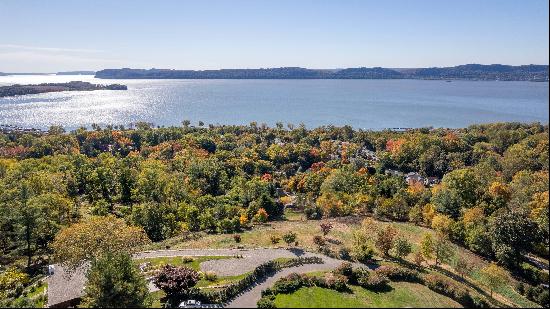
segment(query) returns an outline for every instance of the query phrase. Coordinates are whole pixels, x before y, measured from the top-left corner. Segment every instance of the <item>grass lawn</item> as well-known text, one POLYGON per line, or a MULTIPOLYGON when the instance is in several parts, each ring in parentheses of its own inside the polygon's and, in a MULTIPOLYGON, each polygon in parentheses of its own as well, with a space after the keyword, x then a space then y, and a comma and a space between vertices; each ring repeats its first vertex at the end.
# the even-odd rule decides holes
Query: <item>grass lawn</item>
POLYGON ((161 298, 165 297, 166 294, 161 290, 153 292, 150 294, 153 301, 151 305, 150 308, 162 308, 161 298))
POLYGON ((32 298, 34 298, 44 294, 47 287, 47 283, 44 281, 39 281, 41 282, 37 283, 35 288, 34 291, 28 293, 27 296, 27 297, 32 298))
MULTIPOLYGON (((135 260, 139 264, 149 262, 154 268, 162 265, 185 266, 193 269, 200 272, 200 263, 211 260, 216 260, 234 258, 230 256, 195 256, 193 257, 162 257, 141 259, 135 260), (184 259, 188 259, 191 258, 193 260, 184 262, 184 259)), ((242 279, 249 273, 234 276, 217 277, 216 280, 208 281, 210 280, 202 279, 197 283, 196 287, 207 287, 227 285, 242 279)))
POLYGON ((438 294, 419 284, 400 282, 396 283, 392 282, 391 285, 393 289, 387 292, 373 292, 363 288, 351 285, 352 293, 341 293, 333 290, 316 287, 306 288, 302 288, 291 294, 278 294, 275 301, 276 306, 281 308, 379 308, 420 307, 443 308, 447 307, 458 308, 462 306, 449 298, 438 294))
POLYGON ((184 262, 184 257, 178 256, 180 257, 163 257, 140 259, 134 261, 139 264, 147 262, 151 263, 152 266, 168 265, 179 266, 185 266, 193 269, 200 272, 200 263, 211 260, 227 259, 234 258, 230 256, 199 256, 191 257, 192 261, 184 262))

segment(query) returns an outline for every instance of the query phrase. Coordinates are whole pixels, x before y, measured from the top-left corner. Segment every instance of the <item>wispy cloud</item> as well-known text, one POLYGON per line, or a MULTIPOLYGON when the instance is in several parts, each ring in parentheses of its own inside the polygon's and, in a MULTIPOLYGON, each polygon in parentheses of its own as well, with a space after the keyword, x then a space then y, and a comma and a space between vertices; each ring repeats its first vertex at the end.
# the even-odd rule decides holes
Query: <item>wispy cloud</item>
POLYGON ((8 44, 0 44, 0 49, 20 50, 29 51, 45 52, 58 53, 100 53, 105 52, 101 50, 89 49, 82 49, 68 48, 50 47, 30 46, 26 45, 8 44))

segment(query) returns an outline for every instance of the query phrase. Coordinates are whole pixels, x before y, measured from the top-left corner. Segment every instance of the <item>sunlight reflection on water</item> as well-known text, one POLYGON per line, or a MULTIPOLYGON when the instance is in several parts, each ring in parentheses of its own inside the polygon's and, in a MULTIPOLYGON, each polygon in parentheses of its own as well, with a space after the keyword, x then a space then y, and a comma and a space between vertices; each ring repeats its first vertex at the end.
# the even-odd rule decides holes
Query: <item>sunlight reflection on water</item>
POLYGON ((234 124, 247 124, 252 121, 273 125, 277 121, 296 124, 304 123, 309 127, 332 124, 337 125, 347 124, 360 128, 372 128, 436 126, 460 127, 475 123, 502 121, 548 122, 548 83, 518 82, 491 82, 457 81, 450 83, 441 81, 399 80, 108 80, 96 79, 91 76, 2 76, 0 80, 0 85, 18 84, 32 84, 44 82, 65 82, 73 80, 80 80, 103 84, 118 83, 129 85, 127 91, 62 92, 4 98, 0 98, 0 123, 25 127, 46 128, 52 124, 62 125, 69 129, 93 124, 121 124, 126 125, 140 121, 152 122, 157 125, 180 125, 182 120, 188 119, 195 123, 201 120, 207 123, 234 124))

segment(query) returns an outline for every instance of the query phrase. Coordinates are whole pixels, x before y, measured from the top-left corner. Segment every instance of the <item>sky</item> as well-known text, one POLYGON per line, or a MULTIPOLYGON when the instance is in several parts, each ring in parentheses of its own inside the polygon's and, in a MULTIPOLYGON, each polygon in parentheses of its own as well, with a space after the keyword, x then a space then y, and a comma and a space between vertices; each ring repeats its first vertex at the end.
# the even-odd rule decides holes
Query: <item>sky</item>
POLYGON ((0 0, 0 72, 53 72, 73 70, 95 70, 127 67, 138 68, 208 69, 231 68, 250 68, 296 66, 311 68, 384 67, 395 68, 449 66, 469 63, 538 64, 549 64, 549 5, 547 0, 465 0, 456 1, 434 0, 331 0, 149 0, 96 0, 92 1, 66 0, 0 0))

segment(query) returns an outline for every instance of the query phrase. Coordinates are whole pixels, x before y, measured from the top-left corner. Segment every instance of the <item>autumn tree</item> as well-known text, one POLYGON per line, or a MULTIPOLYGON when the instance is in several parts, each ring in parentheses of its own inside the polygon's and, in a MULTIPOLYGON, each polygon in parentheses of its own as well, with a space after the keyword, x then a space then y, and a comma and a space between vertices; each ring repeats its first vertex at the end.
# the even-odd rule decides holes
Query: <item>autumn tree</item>
POLYGON ((433 258, 435 253, 435 246, 434 241, 431 234, 429 233, 425 233, 422 238, 420 245, 420 253, 421 251, 423 257, 427 260, 429 260, 433 258))
POLYGON ((123 220, 110 216, 105 217, 93 217, 85 221, 74 224, 60 231, 52 244, 55 259, 61 262, 70 269, 74 269, 88 261, 93 261, 108 253, 124 252, 131 253, 139 249, 139 247, 150 242, 142 228, 127 225, 123 220))
POLYGON ((472 270, 472 266, 465 257, 464 257, 460 255, 453 261, 453 267, 454 269, 460 276, 462 278, 472 270))
POLYGON ((482 280, 490 289, 490 296, 492 297, 494 291, 506 284, 508 276, 505 271, 494 263, 491 263, 485 267, 481 269, 482 280))
POLYGON ((389 225, 387 227, 379 231, 378 231, 375 242, 375 246, 384 256, 388 256, 389 254, 390 249, 394 246, 394 242, 396 237, 398 234, 397 230, 393 227, 393 226, 389 225))

